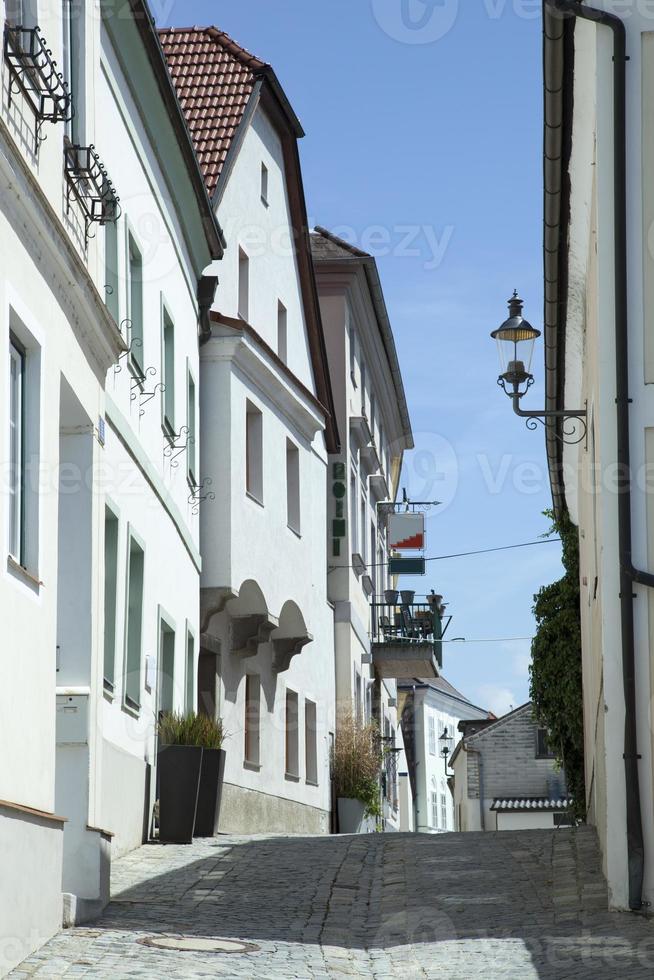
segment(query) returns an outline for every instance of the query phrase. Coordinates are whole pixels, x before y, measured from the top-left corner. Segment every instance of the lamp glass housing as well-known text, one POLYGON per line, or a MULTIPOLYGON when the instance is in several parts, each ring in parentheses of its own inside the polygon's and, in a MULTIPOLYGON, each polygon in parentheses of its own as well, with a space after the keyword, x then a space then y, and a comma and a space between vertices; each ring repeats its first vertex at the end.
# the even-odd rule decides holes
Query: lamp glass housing
POLYGON ((515 292, 509 303, 510 316, 498 329, 492 332, 491 336, 497 343, 500 361, 500 376, 512 384, 522 384, 530 378, 535 342, 541 334, 522 315, 523 304, 515 292))

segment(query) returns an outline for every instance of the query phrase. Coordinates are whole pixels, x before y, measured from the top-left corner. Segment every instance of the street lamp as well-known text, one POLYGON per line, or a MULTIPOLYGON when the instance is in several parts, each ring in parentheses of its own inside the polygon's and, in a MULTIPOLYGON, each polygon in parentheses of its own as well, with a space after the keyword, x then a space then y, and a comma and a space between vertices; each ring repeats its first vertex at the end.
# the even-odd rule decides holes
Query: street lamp
POLYGON ((449 734, 448 728, 446 726, 439 738, 440 748, 440 754, 444 759, 445 771, 445 775, 448 775, 447 768, 448 770, 448 758, 452 750, 453 744, 453 739, 449 734))
POLYGON ((497 342, 500 358, 501 372, 498 378, 498 384, 512 401, 514 413, 526 419, 527 428, 534 430, 539 422, 545 426, 547 419, 574 419, 581 424, 581 436, 577 424, 570 430, 563 428, 561 436, 555 433, 556 437, 572 444, 580 442, 585 438, 587 430, 587 409, 571 410, 523 410, 520 406, 521 400, 534 382, 531 367, 535 343, 541 335, 540 331, 533 327, 522 315, 524 305, 516 290, 508 302, 509 310, 509 318, 502 323, 500 327, 491 333, 491 337, 497 342))

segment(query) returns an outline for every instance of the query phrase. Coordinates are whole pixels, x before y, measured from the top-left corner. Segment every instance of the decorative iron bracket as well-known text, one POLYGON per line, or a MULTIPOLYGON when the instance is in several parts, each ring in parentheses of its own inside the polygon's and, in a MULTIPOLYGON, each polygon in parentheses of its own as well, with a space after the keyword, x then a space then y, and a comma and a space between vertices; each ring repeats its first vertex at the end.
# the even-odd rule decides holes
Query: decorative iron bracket
POLYGON ((165 435, 165 444, 163 452, 164 457, 169 459, 171 467, 178 467, 178 457, 189 448, 189 446, 194 444, 194 440, 190 435, 190 431, 188 426, 183 426, 180 431, 172 436, 165 435), (185 442, 178 441, 185 437, 185 442))
POLYGON ((516 415, 526 420, 526 427, 531 431, 536 431, 539 423, 546 427, 548 422, 559 419, 563 422, 560 433, 553 430, 554 437, 565 445, 577 445, 587 439, 588 426, 587 421, 587 404, 583 409, 569 410, 523 410, 520 406, 521 399, 534 382, 533 376, 529 376, 526 381, 525 391, 520 391, 518 386, 515 382, 508 389, 506 378, 499 376, 497 383, 512 401, 513 409, 516 415), (566 426, 566 422, 573 421, 572 425, 566 426))
POLYGON ((75 144, 66 144, 64 148, 64 169, 67 182, 66 203, 67 214, 70 210, 71 194, 75 197, 83 213, 85 224, 85 246, 91 238, 90 228, 93 223, 103 225, 117 220, 121 212, 118 196, 104 166, 95 150, 94 145, 82 146, 75 144))
POLYGON ((74 114, 71 94, 66 83, 38 26, 30 28, 19 25, 6 24, 4 34, 4 54, 10 77, 8 92, 8 106, 11 107, 12 95, 21 92, 33 111, 36 121, 34 151, 36 155, 39 146, 46 138, 42 133, 42 124, 46 121, 54 123, 71 120, 74 114))
POLYGON ((189 487, 191 492, 188 498, 188 502, 192 507, 192 514, 197 515, 199 511, 199 506, 202 501, 210 500, 212 501, 216 499, 216 493, 209 489, 213 482, 211 478, 207 477, 198 484, 193 481, 189 481, 189 487))
MULTIPOLYGON (((136 348, 143 348, 142 338, 136 337, 131 339, 129 346, 119 356, 113 368, 114 376, 121 372, 123 367, 122 361, 126 359, 130 358, 136 348)), ((125 326, 127 336, 127 332, 131 327, 131 322, 129 319, 125 319, 120 324, 119 329, 122 337, 123 335, 123 326, 125 326)))
POLYGON ((162 382, 155 384, 151 390, 146 390, 145 385, 148 379, 156 377, 158 371, 153 365, 143 370, 134 362, 131 367, 130 400, 133 402, 139 399, 139 417, 143 417, 145 410, 143 406, 152 401, 158 393, 163 393, 166 385, 162 382))

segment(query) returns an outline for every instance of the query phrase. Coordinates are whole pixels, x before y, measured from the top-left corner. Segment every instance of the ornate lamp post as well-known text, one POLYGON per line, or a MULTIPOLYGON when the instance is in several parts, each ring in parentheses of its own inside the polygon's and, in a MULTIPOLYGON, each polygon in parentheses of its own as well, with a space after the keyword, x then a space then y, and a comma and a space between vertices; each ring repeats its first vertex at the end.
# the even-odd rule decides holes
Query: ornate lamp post
POLYGON ((531 364, 536 340, 541 336, 540 331, 533 327, 522 315, 524 304, 515 290, 509 302, 509 318, 502 323, 500 327, 491 333, 491 337, 497 341, 500 358, 501 372, 497 383, 512 401, 514 413, 526 419, 527 428, 534 430, 539 422, 545 426, 547 419, 573 419, 580 423, 580 428, 575 424, 571 430, 563 430, 562 435, 556 437, 572 444, 580 442, 585 438, 587 430, 587 408, 575 410, 525 410, 520 407, 521 400, 535 381, 531 371, 531 364))
POLYGON ((444 760, 446 778, 448 775, 448 758, 452 751, 454 739, 449 735, 449 731, 447 727, 445 727, 439 739, 440 747, 440 753, 444 760))

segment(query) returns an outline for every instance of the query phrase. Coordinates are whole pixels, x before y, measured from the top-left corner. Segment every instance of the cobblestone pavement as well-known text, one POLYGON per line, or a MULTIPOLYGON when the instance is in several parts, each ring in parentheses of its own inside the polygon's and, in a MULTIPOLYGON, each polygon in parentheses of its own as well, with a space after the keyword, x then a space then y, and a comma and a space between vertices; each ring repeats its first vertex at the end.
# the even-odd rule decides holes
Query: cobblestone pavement
POLYGON ((146 846, 114 863, 113 900, 102 919, 90 926, 63 931, 10 975, 15 980, 32 977, 147 978, 151 980, 210 977, 286 980, 293 978, 438 978, 444 980, 488 978, 613 980, 625 973, 632 980, 654 977, 654 920, 606 911, 607 900, 592 829, 431 836, 389 834, 358 837, 220 837, 188 846, 146 846), (164 951, 139 944, 138 939, 159 934, 243 939, 259 948, 239 954, 164 951))

